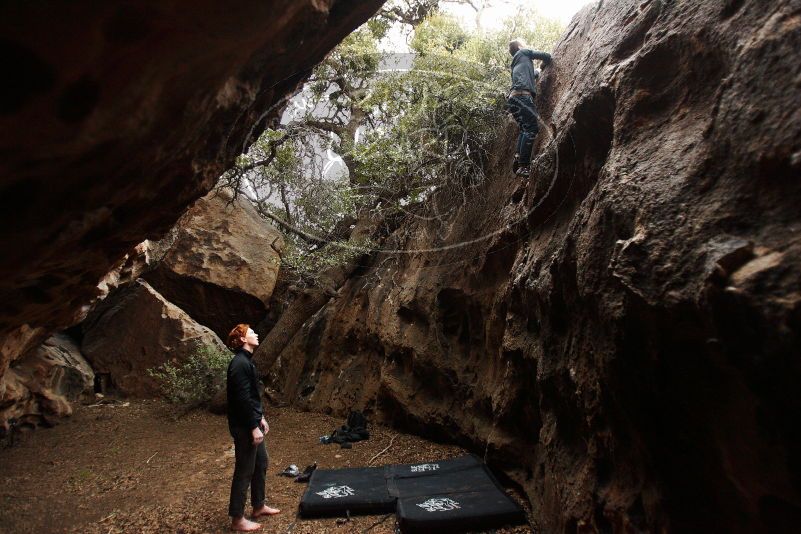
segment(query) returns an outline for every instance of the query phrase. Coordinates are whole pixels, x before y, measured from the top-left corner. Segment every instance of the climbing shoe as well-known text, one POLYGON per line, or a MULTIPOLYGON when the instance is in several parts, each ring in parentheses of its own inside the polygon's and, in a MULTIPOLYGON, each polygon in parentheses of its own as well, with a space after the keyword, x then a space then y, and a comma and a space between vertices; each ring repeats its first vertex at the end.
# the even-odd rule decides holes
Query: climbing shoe
POLYGON ((516 174, 519 176, 524 177, 528 177, 530 174, 530 169, 527 165, 526 167, 521 167, 516 170, 516 174))
POLYGON ((308 482, 312 474, 317 468, 317 464, 316 462, 311 465, 307 466, 302 473, 295 478, 295 482, 302 483, 308 482))
POLYGON ((513 161, 512 166, 513 173, 517 173, 517 172, 520 167, 519 154, 515 154, 514 157, 513 161))
POLYGON ((290 477, 297 477, 300 473, 299 469, 298 468, 295 464, 290 464, 285 470, 279 473, 279 475, 290 477))

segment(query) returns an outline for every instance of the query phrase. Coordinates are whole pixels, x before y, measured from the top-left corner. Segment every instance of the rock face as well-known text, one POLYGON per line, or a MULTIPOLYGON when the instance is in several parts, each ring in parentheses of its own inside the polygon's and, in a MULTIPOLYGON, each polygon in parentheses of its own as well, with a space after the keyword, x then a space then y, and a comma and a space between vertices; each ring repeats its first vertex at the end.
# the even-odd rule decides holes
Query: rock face
POLYGON ((14 83, 4 84, 0 107, 0 249, 0 347, 0 384, 8 364, 56 330, 76 323, 83 307, 97 295, 97 283, 130 249, 147 238, 160 239, 192 202, 209 191, 219 176, 279 112, 282 99, 296 88, 331 48, 378 9, 382 0, 289 0, 243 2, 232 5, 203 0, 189 4, 167 0, 157 2, 47 5, 28 2, 4 3, 0 11, 0 55, 14 83), (29 332, 40 332, 31 344, 23 342, 29 332))
POLYGON ((84 336, 81 349, 108 390, 126 395, 141 397, 152 397, 159 394, 158 383, 147 374, 147 369, 156 367, 168 361, 183 362, 192 352, 197 344, 213 345, 225 350, 223 343, 210 329, 198 324, 182 310, 166 300, 145 281, 138 280, 133 283, 115 290, 91 312, 83 324, 84 336))
POLYGON ((93 392, 94 373, 73 340, 60 333, 47 339, 42 345, 16 360, 6 374, 6 387, 0 399, 0 417, 4 422, 14 417, 21 424, 35 425, 53 418, 72 414, 70 402, 78 400, 82 394, 93 392))
POLYGON ((440 249, 436 252, 373 255, 374 269, 361 272, 299 333, 273 370, 272 382, 299 407, 343 413, 350 408, 366 408, 379 417, 427 434, 470 444, 519 483, 533 503, 534 519, 544 532, 774 532, 795 530, 801 521, 801 361, 801 112, 800 13, 797 2, 619 0, 586 7, 571 23, 541 83, 538 106, 547 127, 539 137, 533 175, 525 185, 509 171, 516 130, 511 124, 499 146, 495 168, 479 192, 446 221, 412 221, 388 241, 412 250, 440 249))
POLYGON ((283 246, 283 239, 280 233, 259 216, 251 203, 238 199, 231 204, 231 194, 223 192, 217 195, 212 193, 197 201, 179 222, 169 237, 170 244, 156 268, 143 277, 168 300, 187 312, 193 319, 210 328, 224 340, 234 325, 244 322, 254 325, 264 319, 276 281, 280 265, 280 252, 283 246))

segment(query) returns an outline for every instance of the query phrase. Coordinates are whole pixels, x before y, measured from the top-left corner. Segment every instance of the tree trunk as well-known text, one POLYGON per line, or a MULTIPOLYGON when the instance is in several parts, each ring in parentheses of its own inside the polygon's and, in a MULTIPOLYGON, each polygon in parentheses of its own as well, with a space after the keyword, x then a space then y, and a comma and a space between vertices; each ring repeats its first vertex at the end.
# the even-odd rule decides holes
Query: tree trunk
MULTIPOLYGON (((343 265, 330 268, 321 277, 324 283, 319 286, 308 288, 304 293, 297 297, 281 315, 274 327, 270 330, 254 353, 254 360, 262 375, 270 370, 279 356, 302 326, 333 297, 336 296, 336 291, 343 285, 358 266, 360 257, 355 257, 343 265)), ((374 234, 383 219, 379 217, 371 217, 369 213, 359 219, 348 240, 348 244, 355 245, 374 234)))

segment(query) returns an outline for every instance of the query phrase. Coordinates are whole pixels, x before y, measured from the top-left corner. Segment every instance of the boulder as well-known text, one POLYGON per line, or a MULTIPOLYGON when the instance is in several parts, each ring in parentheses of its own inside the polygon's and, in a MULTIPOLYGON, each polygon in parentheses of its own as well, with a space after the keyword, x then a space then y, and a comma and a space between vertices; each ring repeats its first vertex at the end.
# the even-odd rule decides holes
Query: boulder
POLYGON ((145 281, 141 279, 115 290, 92 311, 82 325, 84 335, 81 347, 83 353, 104 385, 109 391, 128 396, 141 397, 153 397, 159 394, 158 382, 147 373, 148 369, 157 367, 168 361, 178 363, 185 361, 198 344, 215 346, 224 350, 224 344, 211 330, 197 323, 185 312, 165 299, 145 281))
POLYGON ((532 176, 525 182, 510 172, 517 127, 510 124, 497 143, 485 182, 459 206, 441 198, 450 215, 443 220, 410 219, 385 242, 402 244, 407 254, 377 253, 295 337, 272 371, 274 385, 299 408, 344 413, 355 408, 432 437, 465 444, 517 482, 532 502, 533 520, 543 532, 792 532, 801 524, 801 364, 801 133, 801 18, 797 0, 758 1, 618 0, 589 4, 571 22, 539 84, 538 107, 544 123, 535 151, 532 176))
POLYGON ((6 386, 0 396, 0 419, 4 421, 14 418, 21 424, 35 425, 44 422, 51 422, 56 418, 72 414, 71 402, 78 400, 83 394, 93 392, 94 373, 86 360, 73 340, 64 334, 57 334, 49 338, 40 346, 14 361, 5 376, 6 386))
POLYGON ((155 268, 144 275, 145 280, 165 298, 185 311, 196 321, 210 328, 224 340, 233 326, 239 323, 257 324, 265 318, 280 266, 280 252, 283 246, 283 239, 280 233, 260 216, 249 201, 239 198, 234 200, 228 190, 210 194, 197 201, 181 219, 165 241, 155 244, 164 250, 163 255, 155 268))
POLYGON ((0 338, 0 396, 2 396, 3 381, 2 376, 14 360, 27 353, 41 343, 48 337, 47 328, 43 327, 34 328, 27 324, 22 324, 11 331, 6 335, 0 338))
POLYGON ((280 117, 285 101, 332 48, 378 9, 384 0, 305 0, 247 1, 229 5, 203 0, 189 4, 148 0, 135 3, 72 3, 4 2, 0 8, 0 47, 4 64, 16 82, 6 85, 0 108, 0 266, 0 380, 10 362, 28 349, 18 343, 23 330, 42 331, 34 347, 51 333, 77 323, 84 307, 98 295, 97 283, 139 242, 163 237, 192 202, 209 192, 221 175, 270 122, 280 117))

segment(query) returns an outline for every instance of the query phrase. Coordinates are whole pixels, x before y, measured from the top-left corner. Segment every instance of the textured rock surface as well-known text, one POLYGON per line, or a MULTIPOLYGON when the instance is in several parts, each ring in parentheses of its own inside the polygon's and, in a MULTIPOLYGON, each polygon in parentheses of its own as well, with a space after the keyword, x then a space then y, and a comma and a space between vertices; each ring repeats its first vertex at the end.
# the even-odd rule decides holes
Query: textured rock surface
POLYGON ((273 383, 300 407, 339 412, 358 407, 425 433, 471 444, 525 488, 544 532, 775 532, 796 530, 801 522, 801 394, 801 209, 801 62, 801 12, 796 1, 718 0, 701 2, 620 0, 587 7, 575 18, 555 52, 555 66, 545 71, 538 103, 545 122, 552 122, 555 139, 540 135, 534 174, 525 187, 508 170, 516 128, 510 127, 492 174, 482 190, 444 224, 417 221, 389 240, 410 250, 434 248, 489 237, 437 253, 380 255, 298 334, 273 371, 273 383))
POLYGON ((41 327, 32 328, 27 324, 23 324, 8 332, 4 337, 0 338, 0 397, 2 394, 3 385, 2 376, 8 368, 11 362, 23 354, 34 348, 48 337, 47 328, 41 327))
POLYGON ((42 345, 16 360, 7 372, 4 392, 0 399, 0 420, 6 421, 15 417, 20 424, 38 424, 45 420, 72 414, 71 401, 78 400, 83 393, 91 393, 93 389, 94 374, 91 368, 72 339, 62 334, 57 334, 47 339, 42 345))
POLYGON ((192 202, 206 193, 230 163, 277 112, 276 105, 307 76, 312 65, 379 7, 381 0, 285 0, 243 2, 231 5, 205 0, 188 4, 170 0, 129 3, 69 3, 53 5, 30 2, 4 3, 0 11, 0 56, 13 83, 4 84, 0 101, 0 250, 0 347, 0 374, 28 347, 17 344, 21 328, 42 329, 43 335, 78 322, 82 308, 97 295, 97 284, 130 249, 147 238, 161 238, 192 202))
POLYGON ((115 290, 92 311, 83 324, 84 334, 81 349, 97 375, 101 375, 109 389, 128 396, 149 397, 159 394, 158 383, 145 372, 168 361, 181 362, 189 356, 197 344, 214 345, 224 349, 223 343, 210 329, 198 324, 182 310, 166 300, 143 280, 138 280, 133 283, 115 290))
POLYGON ((157 267, 143 277, 168 300, 187 312, 193 319, 210 328, 224 340, 234 325, 243 322, 255 325, 264 319, 277 277, 283 240, 281 234, 260 217, 251 203, 237 199, 232 205, 230 194, 222 193, 216 196, 212 193, 196 202, 170 233, 168 247, 157 267))

